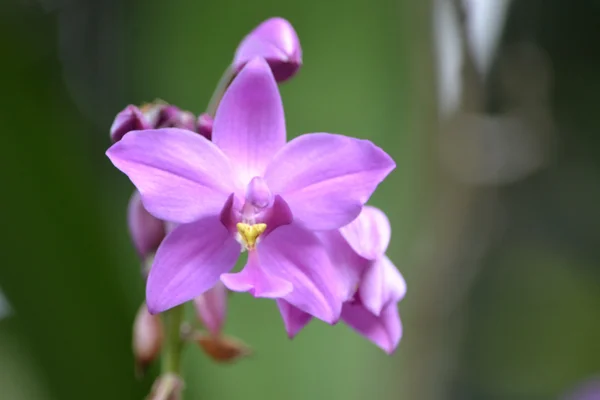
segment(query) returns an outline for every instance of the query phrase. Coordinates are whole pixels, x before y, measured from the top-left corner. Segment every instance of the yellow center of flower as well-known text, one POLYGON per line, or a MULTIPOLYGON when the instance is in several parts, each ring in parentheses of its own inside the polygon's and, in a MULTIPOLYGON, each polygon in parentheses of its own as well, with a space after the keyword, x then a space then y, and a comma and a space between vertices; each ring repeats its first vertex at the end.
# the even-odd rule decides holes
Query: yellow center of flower
POLYGON ((259 236, 266 230, 267 224, 263 223, 252 224, 252 225, 244 223, 237 223, 236 227, 237 227, 242 244, 249 250, 254 249, 258 240, 259 236))

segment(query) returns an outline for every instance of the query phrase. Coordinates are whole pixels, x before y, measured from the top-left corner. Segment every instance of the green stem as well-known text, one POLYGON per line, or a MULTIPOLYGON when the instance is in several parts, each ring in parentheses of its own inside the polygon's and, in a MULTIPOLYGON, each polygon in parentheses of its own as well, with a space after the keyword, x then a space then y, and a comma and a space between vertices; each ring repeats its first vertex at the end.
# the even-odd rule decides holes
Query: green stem
POLYGON ((184 305, 180 305, 169 310, 163 313, 163 321, 165 329, 165 340, 163 350, 161 371, 163 375, 169 373, 179 375, 181 370, 181 355, 183 344, 180 333, 181 325, 183 321, 184 313, 184 305))
POLYGON ((213 93, 206 109, 206 113, 214 118, 216 111, 221 100, 226 90, 231 82, 235 76, 235 70, 230 67, 228 67, 223 74, 220 79, 214 92, 213 93))

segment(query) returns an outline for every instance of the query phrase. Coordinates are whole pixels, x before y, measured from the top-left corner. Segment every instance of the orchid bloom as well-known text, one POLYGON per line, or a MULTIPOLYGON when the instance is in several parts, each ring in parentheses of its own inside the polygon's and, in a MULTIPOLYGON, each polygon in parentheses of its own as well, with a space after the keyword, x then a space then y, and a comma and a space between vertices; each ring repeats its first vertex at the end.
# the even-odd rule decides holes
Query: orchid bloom
POLYGON ((286 130, 282 102, 273 73, 264 59, 256 58, 249 62, 233 81, 224 95, 215 116, 211 141, 193 132, 175 128, 130 132, 106 152, 115 166, 128 176, 140 192, 144 207, 156 218, 180 224, 169 233, 158 249, 147 281, 146 296, 150 313, 161 312, 197 297, 215 285, 220 280, 232 291, 248 291, 256 297, 280 298, 303 311, 331 323, 339 318, 343 296, 337 273, 324 247, 313 231, 337 229, 354 220, 377 186, 395 167, 393 160, 382 150, 370 142, 328 133, 305 134, 286 144, 286 130), (246 265, 240 273, 229 273, 243 250, 249 251, 246 265))
MULTIPOLYGON (((406 290, 406 283, 397 269, 385 254, 391 235, 390 223, 384 213, 375 207, 365 206, 358 218, 339 230, 320 234, 329 249, 335 265, 344 271, 343 277, 349 296, 343 306, 341 320, 388 353, 392 353, 397 346, 402 334, 402 328, 396 304, 404 297, 406 290)), ((289 337, 293 337, 311 320, 311 316, 283 300, 277 300, 289 337)))
POLYGON ((263 57, 269 64, 277 81, 282 82, 289 79, 294 76, 302 65, 302 51, 298 37, 292 25, 286 20, 280 17, 277 17, 266 20, 260 24, 244 38, 236 50, 233 62, 233 68, 237 71, 241 70, 246 63, 256 57, 263 57))

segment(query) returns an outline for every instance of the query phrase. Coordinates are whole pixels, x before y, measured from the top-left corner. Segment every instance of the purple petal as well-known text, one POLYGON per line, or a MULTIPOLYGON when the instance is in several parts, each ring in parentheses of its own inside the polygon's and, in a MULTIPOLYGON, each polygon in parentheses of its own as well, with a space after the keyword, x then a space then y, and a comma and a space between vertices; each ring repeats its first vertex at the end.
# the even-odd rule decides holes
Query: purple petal
POLYGON ((110 129, 110 135, 113 142, 117 142, 122 139, 123 136, 130 131, 147 129, 151 128, 149 123, 139 108, 133 105, 129 105, 122 111, 118 113, 110 129))
POLYGON ((363 205, 369 198, 377 186, 395 167, 393 160, 382 150, 369 141, 356 139, 340 135, 324 133, 301 135, 287 144, 275 157, 267 169, 264 177, 273 193, 280 194, 288 204, 295 218, 311 230, 324 230, 337 229, 349 223, 358 216, 363 205))
POLYGON ((265 61, 261 59, 250 61, 233 81, 225 93, 215 116, 212 135, 212 140, 229 158, 244 188, 254 176, 263 176, 266 166, 278 150, 284 146, 286 139, 285 121, 282 102, 277 85, 269 68, 265 61))
POLYGON ((277 81, 280 82, 291 78, 298 70, 302 63, 302 52, 298 37, 292 25, 286 20, 282 18, 270 18, 262 23, 243 39, 236 51, 233 63, 234 69, 239 70, 248 62, 256 57, 263 57, 269 64, 277 81))
POLYGON ((194 299, 194 304, 198 318, 213 336, 218 336, 220 333, 225 319, 227 308, 227 289, 219 280, 214 286, 203 294, 194 299))
POLYGON ((190 300, 202 294, 216 284, 220 275, 232 269, 240 253, 240 246, 230 233, 221 223, 218 216, 210 216, 193 223, 178 226, 167 236, 157 251, 153 265, 149 273, 146 290, 146 297, 149 310, 153 313, 161 312, 190 300))
POLYGON ((130 199, 127 214, 130 235, 138 254, 142 259, 146 257, 156 250, 166 235, 166 230, 165 223, 148 213, 143 206, 139 192, 136 189, 130 199))
POLYGON ((235 273, 230 273, 221 275, 222 282, 231 290, 241 292, 249 291, 254 297, 275 298, 283 297, 292 291, 293 287, 289 282, 276 276, 271 275, 260 266, 259 254, 255 251, 249 251, 247 264, 241 272, 235 273))
POLYGON ((379 317, 372 314, 358 303, 345 303, 342 312, 342 318, 345 323, 389 354, 393 353, 397 346, 402 335, 402 327, 396 303, 392 302, 383 309, 379 317))
POLYGON ((258 244, 257 249, 260 255, 261 268, 271 274, 279 277, 291 283, 294 291, 282 298, 297 308, 329 323, 333 323, 338 320, 344 295, 340 282, 340 274, 336 267, 331 263, 325 248, 318 238, 311 232, 296 224, 292 223, 278 228, 268 235, 258 244))
POLYGON ((363 273, 371 266, 372 262, 360 256, 353 250, 342 236, 338 230, 319 232, 317 235, 323 243, 327 250, 332 263, 336 266, 339 274, 339 283, 344 294, 343 300, 347 301, 353 298, 356 292, 363 273))
POLYGON ((303 328, 311 321, 312 317, 311 315, 295 307, 286 301, 278 298, 277 302, 284 324, 287 333, 289 338, 291 339, 295 337, 299 331, 303 328))
POLYGON ((390 302, 398 302, 403 298, 406 292, 406 284, 404 279, 395 266, 386 256, 382 256, 374 262, 367 270, 363 276, 359 289, 359 293, 361 301, 365 308, 375 315, 379 315, 384 305, 390 302))
POLYGON ((358 217, 346 226, 340 228, 340 232, 354 250, 360 255, 366 258, 373 260, 384 254, 389 244, 391 236, 391 227, 387 216, 380 210, 371 206, 364 206, 358 217))
POLYGON ((168 128, 164 129, 131 132, 107 151, 107 155, 116 167, 128 176, 140 192, 144 206, 151 214, 160 219, 178 223, 188 223, 207 215, 219 214, 228 196, 235 190, 232 180, 232 174, 229 162, 223 153, 212 143, 200 135, 187 130, 168 128))

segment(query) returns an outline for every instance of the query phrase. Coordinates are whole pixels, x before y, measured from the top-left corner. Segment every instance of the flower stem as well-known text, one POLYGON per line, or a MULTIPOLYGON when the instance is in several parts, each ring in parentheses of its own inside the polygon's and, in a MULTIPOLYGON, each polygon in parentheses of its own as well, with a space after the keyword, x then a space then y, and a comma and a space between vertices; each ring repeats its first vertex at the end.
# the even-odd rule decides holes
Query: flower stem
POLYGON ((184 306, 180 305, 169 310, 163 313, 163 319, 165 330, 165 340, 163 350, 161 370, 162 375, 170 373, 179 375, 181 371, 181 355, 183 344, 180 333, 181 325, 183 321, 184 313, 184 306))
POLYGON ((230 66, 225 70, 218 83, 213 93, 206 109, 206 113, 214 118, 216 111, 221 100, 225 92, 229 85, 232 81, 236 74, 234 69, 230 66))

